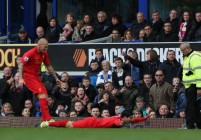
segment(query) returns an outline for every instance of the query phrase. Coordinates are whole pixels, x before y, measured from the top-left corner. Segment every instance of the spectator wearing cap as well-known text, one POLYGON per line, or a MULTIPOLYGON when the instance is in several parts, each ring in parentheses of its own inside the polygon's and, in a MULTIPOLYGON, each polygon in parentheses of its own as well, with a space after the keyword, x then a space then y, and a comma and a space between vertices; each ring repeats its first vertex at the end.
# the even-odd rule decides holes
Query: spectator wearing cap
POLYGON ((32 42, 30 38, 29 39, 28 34, 25 28, 24 27, 20 29, 19 30, 19 31, 17 39, 15 41, 16 44, 31 44, 32 42))
POLYGON ((95 105, 100 99, 101 95, 102 95, 105 88, 104 87, 104 83, 99 83, 96 87, 98 93, 95 98, 94 101, 95 105))

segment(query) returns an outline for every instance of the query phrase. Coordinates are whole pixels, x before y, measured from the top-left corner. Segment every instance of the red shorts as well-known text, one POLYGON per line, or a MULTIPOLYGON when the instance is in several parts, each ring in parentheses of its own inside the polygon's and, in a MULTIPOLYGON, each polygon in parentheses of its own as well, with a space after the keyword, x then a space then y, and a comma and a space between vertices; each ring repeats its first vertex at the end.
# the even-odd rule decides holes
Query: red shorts
POLYGON ((43 83, 40 81, 38 76, 28 75, 30 74, 25 74, 23 75, 25 83, 25 84, 29 90, 31 90, 34 95, 39 94, 46 94, 47 96, 47 91, 43 83))

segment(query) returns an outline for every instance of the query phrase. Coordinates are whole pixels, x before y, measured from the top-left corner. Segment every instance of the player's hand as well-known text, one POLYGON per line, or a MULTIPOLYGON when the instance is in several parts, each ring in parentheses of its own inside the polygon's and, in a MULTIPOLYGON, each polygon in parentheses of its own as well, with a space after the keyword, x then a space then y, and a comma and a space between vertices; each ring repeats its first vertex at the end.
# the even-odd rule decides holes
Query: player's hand
POLYGON ((18 85, 20 89, 21 88, 22 88, 24 83, 24 79, 19 79, 18 85))
POLYGON ((8 81, 7 79, 7 82, 10 86, 14 81, 13 74, 8 81))

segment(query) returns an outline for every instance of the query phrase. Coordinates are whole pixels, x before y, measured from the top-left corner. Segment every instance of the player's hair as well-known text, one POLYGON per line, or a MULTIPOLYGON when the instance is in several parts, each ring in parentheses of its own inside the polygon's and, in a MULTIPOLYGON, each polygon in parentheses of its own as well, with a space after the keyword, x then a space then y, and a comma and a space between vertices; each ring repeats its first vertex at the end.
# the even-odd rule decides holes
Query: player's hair
POLYGON ((124 110, 121 115, 122 118, 127 117, 129 117, 133 115, 132 111, 130 110, 124 110))

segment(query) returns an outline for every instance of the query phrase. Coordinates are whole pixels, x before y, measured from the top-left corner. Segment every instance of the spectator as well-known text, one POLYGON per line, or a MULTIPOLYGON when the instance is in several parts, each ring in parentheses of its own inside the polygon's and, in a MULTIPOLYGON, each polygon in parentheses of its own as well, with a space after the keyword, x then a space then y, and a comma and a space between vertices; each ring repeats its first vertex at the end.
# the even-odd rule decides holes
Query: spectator
POLYGON ((86 15, 85 13, 83 17, 84 25, 89 24, 93 25, 93 20, 90 14, 86 13, 86 15))
POLYGON ((24 108, 22 111, 22 116, 25 117, 30 117, 30 112, 29 108, 24 108))
MULTIPOLYGON (((97 48, 95 52, 95 59, 98 63, 99 67, 102 67, 102 61, 106 59, 105 58, 103 54, 103 50, 101 48, 97 48)), ((102 71, 102 68, 101 69, 102 71)))
POLYGON ((19 28, 19 31, 17 39, 15 40, 15 44, 31 44, 32 42, 30 38, 29 39, 28 34, 25 28, 23 26, 20 30, 19 28))
POLYGON ((83 102, 81 101, 76 101, 74 104, 74 110, 75 110, 78 117, 88 117, 88 113, 84 106, 83 102))
POLYGON ((54 95, 48 95, 47 102, 48 100, 48 107, 50 115, 53 116, 55 115, 56 108, 58 103, 57 102, 53 96, 54 95))
POLYGON ((104 89, 104 84, 103 83, 99 83, 96 87, 97 91, 98 94, 96 96, 94 100, 94 104, 98 103, 99 100, 101 100, 101 96, 103 95, 103 92, 105 88, 104 89))
POLYGON ((146 34, 145 29, 141 29, 143 30, 140 30, 139 35, 139 42, 144 42, 144 40, 143 40, 146 34))
POLYGON ((93 117, 97 117, 95 118, 100 117, 100 111, 98 106, 92 106, 91 109, 91 116, 93 117))
POLYGON ((109 20, 108 21, 107 16, 105 12, 103 11, 99 11, 97 15, 97 20, 95 21, 94 28, 95 33, 99 38, 104 37, 105 31, 111 24, 109 20))
POLYGON ((186 101, 185 92, 185 88, 183 84, 182 84, 180 79, 178 77, 174 77, 173 80, 172 84, 174 88, 173 89, 174 96, 174 100, 176 104, 175 117, 177 117, 178 119, 179 115, 179 111, 181 110, 185 110, 186 106, 186 101))
POLYGON ((21 116, 22 114, 22 110, 24 107, 24 103, 27 98, 32 97, 32 92, 31 94, 29 90, 25 90, 25 87, 24 89, 22 84, 21 86, 19 83, 19 72, 17 73, 16 74, 14 78, 12 77, 7 81, 7 85, 5 86, 9 87, 5 92, 1 94, 3 103, 7 103, 6 102, 10 103, 12 107, 14 112, 15 112, 14 115, 17 116, 21 116))
POLYGON ((89 102, 94 102, 95 97, 96 95, 96 91, 93 85, 90 84, 90 79, 88 77, 84 77, 82 80, 82 84, 84 88, 86 94, 89 99, 89 102))
POLYGON ((186 116, 185 113, 185 109, 183 109, 179 110, 178 114, 179 112, 178 118, 184 118, 185 120, 186 116))
POLYGON ((108 90, 111 95, 110 96, 111 99, 115 101, 115 103, 118 103, 118 100, 115 96, 115 95, 118 91, 118 89, 114 88, 112 84, 112 82, 109 81, 107 82, 104 83, 104 88, 107 92, 108 90))
POLYGON ((6 117, 11 116, 9 117, 14 116, 14 111, 13 113, 12 107, 10 103, 4 103, 2 106, 1 111, 1 115, 2 117, 6 117))
POLYGON ((52 94, 57 101, 61 101, 65 103, 63 104, 69 108, 67 110, 69 111, 71 108, 71 101, 74 95, 71 93, 67 83, 66 82, 62 82, 61 85, 61 87, 57 86, 55 86, 54 91, 53 89, 52 94))
POLYGON ((162 70, 157 70, 155 74, 156 83, 150 88, 150 105, 155 109, 153 110, 158 110, 159 108, 162 104, 166 104, 166 105, 170 106, 170 113, 172 113, 173 115, 175 108, 174 101, 173 86, 168 83, 164 81, 164 74, 162 70))
POLYGON ((77 24, 74 28, 74 30, 72 36, 72 41, 79 42, 83 41, 82 40, 81 35, 85 34, 84 33, 84 28, 83 30, 84 25, 83 20, 77 20, 77 24))
POLYGON ((42 26, 40 26, 36 28, 36 33, 37 37, 34 39, 34 43, 38 43, 38 42, 41 38, 45 38, 45 34, 44 29, 42 26))
POLYGON ((103 36, 109 36, 115 28, 116 29, 118 30, 121 37, 123 37, 124 33, 127 29, 127 27, 123 25, 122 20, 120 19, 122 19, 120 14, 116 13, 113 13, 111 17, 112 19, 111 23, 112 23, 105 31, 105 35, 103 36))
POLYGON ((155 73, 159 66, 161 62, 159 61, 157 52, 154 50, 148 50, 146 54, 146 56, 147 60, 142 62, 143 61, 136 60, 131 57, 124 52, 122 52, 123 57, 124 55, 125 60, 129 60, 129 61, 132 65, 137 67, 140 68, 140 80, 144 79, 143 78, 143 75, 146 73, 150 73, 152 76, 153 83, 155 82, 154 77, 153 79, 155 73))
POLYGON ((69 113, 69 117, 77 117, 77 115, 75 110, 71 110, 69 113))
POLYGON ((131 29, 130 31, 129 29, 125 31, 124 34, 123 38, 123 42, 134 42, 135 40, 135 38, 131 31, 131 29))
POLYGON ((141 118, 143 115, 142 110, 138 108, 134 109, 133 112, 134 118, 141 118))
POLYGON ((165 77, 165 81, 169 83, 170 84, 172 84, 172 81, 173 77, 178 76, 176 77, 180 77, 181 80, 182 74, 182 67, 180 63, 176 60, 175 51, 173 50, 168 50, 166 55, 167 59, 168 60, 166 60, 162 63, 160 64, 158 69, 162 70, 164 73, 165 77))
POLYGON ((72 108, 77 101, 81 101, 84 106, 86 106, 89 100, 87 96, 83 87, 79 87, 77 92, 75 96, 71 101, 72 106, 71 104, 72 108))
POLYGON ((169 14, 169 16, 166 20, 165 22, 170 22, 172 26, 172 32, 178 34, 179 30, 179 23, 178 14, 176 10, 174 9, 172 9, 169 14))
POLYGON ((181 18, 180 23, 179 34, 178 35, 180 43, 182 41, 187 41, 188 36, 187 36, 191 28, 192 24, 191 15, 190 17, 190 12, 188 11, 184 11, 181 18))
POLYGON ((153 33, 153 34, 157 36, 161 31, 163 24, 163 22, 161 18, 160 19, 160 14, 158 10, 156 10, 152 12, 152 19, 150 23, 152 25, 153 33))
POLYGON ((69 23, 66 23, 64 27, 63 28, 63 33, 61 33, 59 38, 59 42, 64 42, 73 40, 72 39, 73 29, 69 23))
POLYGON ((92 60, 90 63, 89 70, 87 74, 87 77, 89 77, 91 82, 91 86, 92 84, 95 88, 96 87, 96 83, 98 76, 97 76, 100 71, 101 71, 101 68, 99 66, 97 61, 96 60, 92 60))
POLYGON ((145 35, 143 39, 144 42, 155 42, 156 40, 157 34, 156 36, 153 32, 152 26, 148 24, 147 23, 144 27, 145 33, 145 35))
POLYGON ((201 11, 197 11, 195 14, 195 20, 196 18, 195 22, 193 22, 192 26, 188 34, 188 36, 187 40, 190 41, 201 41, 201 11))
POLYGON ((56 17, 52 17, 49 21, 49 25, 46 30, 45 36, 47 37, 49 43, 55 43, 59 41, 60 34, 64 31, 63 30, 59 25, 58 21, 56 17))
POLYGON ((142 12, 138 12, 137 15, 137 19, 138 20, 134 21, 132 29, 131 27, 132 32, 136 38, 137 39, 139 39, 139 34, 140 30, 144 29, 144 27, 146 23, 145 17, 143 13, 142 12))
POLYGON ((12 69, 12 75, 15 75, 18 71, 19 73, 19 69, 18 66, 21 60, 22 56, 23 55, 17 55, 16 60, 16 66, 15 67, 11 67, 12 69))
POLYGON ((140 109, 143 117, 147 116, 146 115, 146 107, 145 102, 143 97, 139 96, 138 96, 135 101, 135 105, 134 109, 140 109))
POLYGON ((60 42, 68 41, 72 41, 72 38, 73 30, 76 25, 76 23, 74 18, 74 14, 70 12, 71 13, 67 13, 66 18, 65 24, 63 28, 64 31, 63 32, 61 36, 60 34, 60 42))
POLYGON ((63 82, 67 82, 68 84, 69 89, 72 89, 72 85, 74 87, 79 87, 79 83, 76 81, 77 80, 69 76, 70 75, 66 72, 63 72, 61 75, 61 81, 63 82))
POLYGON ((156 112, 154 110, 150 110, 149 113, 150 118, 157 118, 156 112))
POLYGON ((115 96, 116 96, 125 108, 125 109, 129 109, 132 110, 133 108, 134 103, 135 105, 135 100, 137 96, 139 93, 139 92, 136 86, 134 85, 133 80, 131 76, 126 76, 125 81, 125 86, 118 92, 117 93, 115 96))
POLYGON ((30 99, 26 99, 24 103, 24 108, 28 108, 30 113, 30 116, 35 117, 36 115, 36 109, 34 105, 33 104, 32 100, 30 99))
POLYGON ((177 34, 173 32, 171 22, 165 22, 163 26, 163 30, 161 31, 157 37, 157 40, 155 41, 160 42, 176 42, 180 39, 178 39, 178 35, 177 34))
POLYGON ((121 42, 121 36, 118 30, 117 29, 113 29, 112 32, 112 36, 109 38, 108 39, 106 42, 107 43, 117 43, 121 42))
POLYGON ((103 94, 100 96, 100 100, 98 102, 100 110, 101 111, 105 109, 108 109, 109 110, 109 114, 111 114, 111 116, 115 115, 114 109, 115 107, 115 102, 113 99, 112 101, 111 94, 110 92, 105 90, 104 92, 103 90, 103 94))
POLYGON ((159 108, 159 114, 158 118, 172 118, 172 116, 169 108, 168 105, 165 104, 161 104, 159 108))
POLYGON ((125 77, 129 75, 129 74, 126 70, 122 69, 123 59, 119 57, 118 57, 114 59, 115 63, 115 68, 113 72, 112 73, 112 79, 113 79, 112 81, 114 88, 119 89, 121 89, 124 85, 124 81, 125 77))
POLYGON ((108 109, 103 109, 101 112, 101 117, 104 118, 110 117, 110 114, 108 109))
POLYGON ((58 110, 58 116, 64 118, 62 117, 67 117, 67 111, 65 109, 62 109, 58 110))
POLYGON ((94 29, 92 25, 88 24, 87 26, 86 24, 86 30, 82 36, 81 35, 82 39, 83 42, 95 39, 97 38, 97 34, 94 32, 94 29))
POLYGON ((65 110, 66 109, 65 102, 59 101, 57 104, 56 111, 55 109, 55 114, 52 116, 59 117, 59 110, 63 110, 64 109, 65 110))
MULTIPOLYGON (((130 73, 130 75, 133 79, 136 86, 137 85, 138 86, 140 78, 140 69, 137 67, 132 65, 129 60, 125 59, 127 61, 124 62, 123 69, 124 69, 130 73)), ((138 61, 138 55, 136 51, 129 51, 128 53, 128 57, 129 56, 134 59, 138 61)))
POLYGON ((96 84, 97 85, 100 83, 104 83, 108 81, 112 82, 112 71, 110 69, 111 65, 110 67, 110 62, 106 60, 102 61, 102 67, 104 69, 100 72, 99 72, 96 84))
POLYGON ((145 105, 148 106, 149 104, 149 91, 153 83, 152 82, 152 75, 148 73, 145 73, 143 76, 143 83, 139 85, 138 90, 139 88, 139 96, 143 97, 144 99, 145 105))

